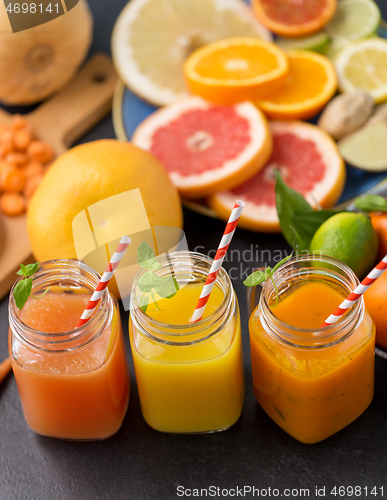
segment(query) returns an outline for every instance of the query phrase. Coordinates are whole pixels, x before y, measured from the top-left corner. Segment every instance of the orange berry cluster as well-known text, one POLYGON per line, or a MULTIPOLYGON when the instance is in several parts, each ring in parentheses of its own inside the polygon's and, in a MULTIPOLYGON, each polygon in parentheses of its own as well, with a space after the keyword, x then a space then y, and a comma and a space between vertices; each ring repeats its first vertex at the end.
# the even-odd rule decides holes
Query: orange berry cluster
POLYGON ((4 214, 10 216, 16 216, 24 213, 32 196, 42 180, 45 173, 54 157, 53 149, 48 143, 38 140, 32 127, 21 115, 14 115, 10 126, 0 123, 0 211, 4 214))

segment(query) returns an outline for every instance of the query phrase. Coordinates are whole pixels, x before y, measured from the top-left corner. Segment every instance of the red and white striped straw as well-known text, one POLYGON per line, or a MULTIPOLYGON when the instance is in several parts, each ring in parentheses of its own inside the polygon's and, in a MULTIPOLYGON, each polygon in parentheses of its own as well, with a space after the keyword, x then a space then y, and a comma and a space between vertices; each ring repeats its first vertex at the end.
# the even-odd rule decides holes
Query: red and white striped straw
POLYGON ((383 273, 387 268, 387 254, 380 262, 355 289, 340 305, 325 321, 320 327, 324 327, 332 324, 338 321, 343 314, 352 306, 356 303, 356 302, 369 288, 383 273))
POLYGON ((132 240, 127 236, 123 236, 120 241, 119 245, 114 253, 111 258, 107 268, 103 274, 94 292, 91 297, 89 302, 84 311, 76 327, 79 327, 83 325, 88 321, 94 312, 99 302, 115 271, 123 257, 128 247, 132 240))
POLYGON ((204 286, 201 293, 195 310, 191 318, 191 322, 193 323, 201 320, 218 274, 229 246, 239 220, 244 204, 241 200, 237 200, 232 211, 228 221, 222 238, 219 245, 211 267, 204 286))

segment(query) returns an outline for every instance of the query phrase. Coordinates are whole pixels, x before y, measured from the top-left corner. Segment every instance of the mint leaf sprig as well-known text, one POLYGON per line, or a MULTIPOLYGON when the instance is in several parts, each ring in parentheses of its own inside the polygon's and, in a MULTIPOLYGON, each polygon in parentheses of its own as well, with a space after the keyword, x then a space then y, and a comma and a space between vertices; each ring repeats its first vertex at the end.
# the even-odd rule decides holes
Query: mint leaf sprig
POLYGON ((371 194, 369 194, 362 197, 357 198, 354 203, 357 208, 365 212, 370 212, 387 211, 387 201, 384 197, 371 194))
POLYGON ((273 269, 269 267, 265 268, 264 271, 258 270, 249 275, 243 283, 246 287, 252 287, 263 283, 269 279, 272 281, 276 293, 276 297, 275 304, 270 307, 274 307, 278 304, 279 298, 279 292, 276 284, 274 280, 273 276, 276 270, 293 256, 293 254, 290 254, 275 265, 273 269))
POLYGON ((155 293, 164 298, 171 298, 176 294, 179 289, 179 285, 174 276, 169 276, 163 277, 159 276, 154 272, 161 268, 161 264, 157 260, 152 250, 146 242, 144 241, 137 250, 137 261, 141 268, 148 269, 148 271, 141 276, 137 284, 140 290, 147 294, 142 296, 139 306, 141 310, 145 313, 149 303, 149 297, 151 296, 157 309, 161 310, 155 298, 155 293))
POLYGON ((15 299, 16 305, 21 311, 30 296, 37 300, 41 298, 48 292, 50 288, 47 288, 43 294, 37 297, 31 293, 32 289, 33 281, 31 277, 38 271, 39 266, 39 262, 35 262, 37 263, 25 265, 20 263, 20 270, 16 271, 18 275, 23 277, 16 285, 13 291, 13 295, 15 299))
POLYGON ((316 211, 307 201, 303 195, 288 186, 283 180, 279 171, 274 169, 276 181, 275 187, 276 201, 276 207, 280 225, 283 236, 296 253, 301 253, 308 250, 312 239, 315 233, 322 223, 340 211, 335 210, 323 210, 319 206, 316 211))

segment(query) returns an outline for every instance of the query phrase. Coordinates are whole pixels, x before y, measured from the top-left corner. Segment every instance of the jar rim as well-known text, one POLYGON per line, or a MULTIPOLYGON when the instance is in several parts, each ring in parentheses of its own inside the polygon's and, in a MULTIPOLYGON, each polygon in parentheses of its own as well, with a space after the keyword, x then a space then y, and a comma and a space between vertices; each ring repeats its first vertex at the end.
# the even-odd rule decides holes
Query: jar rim
MULTIPOLYGON (((222 326, 212 332, 209 336, 215 335, 219 329, 224 327, 224 319, 229 319, 229 310, 234 298, 232 283, 230 278, 225 269, 221 267, 215 281, 219 286, 223 293, 223 299, 219 307, 209 315, 199 321, 194 323, 176 324, 171 324, 160 321, 143 312, 138 303, 138 281, 143 274, 147 272, 147 269, 142 269, 138 272, 133 281, 130 302, 130 306, 131 320, 135 322, 137 327, 141 327, 142 332, 151 336, 149 329, 153 332, 157 332, 157 341, 161 341, 160 337, 166 336, 179 338, 197 335, 203 332, 208 332, 209 327, 217 323, 222 322, 222 326), (163 333, 163 329, 168 329, 168 332, 163 333), (145 324, 147 328, 143 328, 145 324)), ((159 271, 166 270, 173 272, 183 263, 190 265, 192 273, 191 277, 195 273, 195 266, 202 264, 201 271, 201 275, 205 276, 208 272, 213 261, 209 256, 200 253, 183 250, 157 256, 158 261, 162 266, 159 271), (207 265, 208 269, 203 266, 207 265)), ((183 345, 183 342, 177 342, 177 345, 183 345)), ((209 337, 199 339, 202 341, 209 337)), ((165 343, 174 343, 169 341, 165 341, 165 343)), ((200 275, 197 270, 195 274, 200 275)))
MULTIPOLYGON (((38 343, 54 345, 63 344, 70 342, 78 341, 86 337, 90 336, 90 331, 99 330, 99 326, 107 309, 107 304, 109 296, 108 288, 105 289, 100 301, 97 309, 88 322, 81 326, 66 331, 56 332, 43 332, 28 325, 20 318, 20 311, 17 307, 13 293, 16 285, 23 277, 19 276, 13 285, 9 295, 9 314, 10 326, 16 327, 18 333, 22 336, 24 341, 30 343, 26 337, 34 337, 38 343), (51 341, 45 341, 49 336, 51 341), (51 338, 55 334, 55 341, 51 338)), ((83 262, 73 259, 53 259, 39 264, 38 271, 32 276, 33 282, 33 286, 46 275, 58 273, 64 278, 66 275, 70 277, 79 279, 84 285, 88 285, 93 289, 96 287, 101 277, 99 273, 83 262)), ((35 343, 33 347, 38 347, 35 343)))
MULTIPOLYGON (((275 288, 272 282, 268 280, 264 285, 262 291, 260 305, 265 317, 266 322, 278 340, 294 347, 307 348, 318 348, 329 347, 338 343, 349 337, 356 329, 362 321, 364 314, 364 302, 362 297, 358 300, 338 322, 323 327, 315 328, 300 328, 285 322, 276 316, 269 304, 270 296, 275 288), (327 342, 323 344, 308 345, 307 342, 327 342), (297 341, 302 344, 296 344, 297 341)), ((274 281, 285 277, 287 273, 294 271, 295 275, 303 269, 308 270, 313 270, 312 274, 329 277, 348 289, 348 295, 359 284, 359 280, 351 268, 341 261, 337 259, 319 253, 317 254, 306 254, 294 256, 284 263, 274 274, 274 281), (330 268, 310 266, 301 267, 297 269, 294 264, 310 263, 312 261, 318 261, 335 267, 345 274, 341 275, 330 268)))

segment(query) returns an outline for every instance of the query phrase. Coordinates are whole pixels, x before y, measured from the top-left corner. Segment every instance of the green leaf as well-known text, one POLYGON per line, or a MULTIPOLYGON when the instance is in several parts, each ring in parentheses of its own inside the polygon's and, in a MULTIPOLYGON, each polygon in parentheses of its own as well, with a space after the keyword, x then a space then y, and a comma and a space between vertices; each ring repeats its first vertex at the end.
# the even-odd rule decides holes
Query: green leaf
POLYGON ((161 284, 156 290, 159 296, 166 298, 171 298, 176 294, 179 289, 179 286, 175 278, 170 276, 171 277, 166 277, 160 278, 163 280, 161 284))
POLYGON ((273 273, 281 266, 290 259, 293 255, 293 253, 287 256, 275 265, 273 269, 273 273))
POLYGON ((331 217, 340 212, 333 210, 322 210, 320 211, 315 211, 303 214, 296 214, 292 215, 291 220, 293 226, 297 228, 298 232, 302 231, 305 235, 306 240, 306 235, 310 235, 310 239, 308 243, 308 249, 310 245, 310 242, 318 228, 327 220, 331 217))
POLYGON ((301 194, 287 186, 278 171, 274 170, 276 181, 275 189, 276 197, 276 204, 281 230, 286 240, 296 252, 300 252, 304 250, 308 250, 310 241, 310 234, 304 229, 293 221, 293 216, 315 212, 314 210, 301 194))
POLYGON ((164 279, 159 277, 151 271, 148 271, 141 276, 137 284, 141 291, 148 293, 152 291, 152 289, 161 286, 162 282, 161 280, 164 279))
POLYGON ((23 279, 18 282, 15 287, 13 293, 17 307, 22 310, 26 302, 27 301, 32 289, 33 280, 30 278, 26 278, 28 279, 23 279))
POLYGON ((146 269, 149 269, 155 271, 161 268, 161 264, 159 264, 152 250, 148 244, 144 241, 140 245, 137 250, 137 261, 140 266, 146 269))
POLYGON ((365 196, 356 199, 354 203, 357 208, 361 210, 366 212, 381 211, 387 211, 387 201, 384 197, 376 195, 369 194, 365 196))
POLYGON ((149 295, 145 295, 141 297, 139 306, 141 310, 145 313, 147 309, 149 301, 149 295))
POLYGON ((267 271, 268 270, 264 271, 257 270, 251 274, 244 280, 243 284, 246 286, 250 287, 255 286, 264 282, 268 277, 267 271))
POLYGON ((38 270, 39 266, 39 262, 35 262, 37 263, 29 264, 26 267, 25 265, 26 275, 28 277, 33 276, 38 270))

